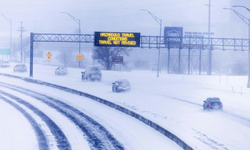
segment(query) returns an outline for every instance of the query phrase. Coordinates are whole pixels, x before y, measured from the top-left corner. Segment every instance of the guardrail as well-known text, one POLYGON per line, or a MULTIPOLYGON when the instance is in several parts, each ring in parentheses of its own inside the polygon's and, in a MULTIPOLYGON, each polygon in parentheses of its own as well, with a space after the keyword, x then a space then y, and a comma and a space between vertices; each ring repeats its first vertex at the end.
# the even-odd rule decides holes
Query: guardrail
POLYGON ((180 146, 182 148, 185 150, 194 150, 182 140, 175 135, 169 131, 165 129, 159 125, 148 119, 128 109, 123 107, 104 99, 97 97, 93 95, 76 90, 66 87, 50 83, 34 79, 30 78, 22 77, 9 74, 1 73, 0 74, 0 75, 10 77, 20 79, 29 82, 47 86, 55 88, 68 92, 89 98, 96 101, 106 105, 117 110, 122 112, 130 116, 135 118, 140 121, 149 126, 157 131, 170 139, 180 146))

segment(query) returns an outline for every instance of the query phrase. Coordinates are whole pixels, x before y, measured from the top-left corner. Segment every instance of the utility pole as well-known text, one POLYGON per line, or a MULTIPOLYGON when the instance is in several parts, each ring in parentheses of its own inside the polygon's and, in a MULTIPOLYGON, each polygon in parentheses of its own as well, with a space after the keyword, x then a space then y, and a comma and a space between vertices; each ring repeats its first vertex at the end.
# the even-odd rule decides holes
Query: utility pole
POLYGON ((21 38, 21 62, 23 62, 23 56, 22 43, 22 35, 25 30, 24 29, 22 22, 21 21, 21 26, 20 30, 17 30, 21 32, 20 36, 21 38))

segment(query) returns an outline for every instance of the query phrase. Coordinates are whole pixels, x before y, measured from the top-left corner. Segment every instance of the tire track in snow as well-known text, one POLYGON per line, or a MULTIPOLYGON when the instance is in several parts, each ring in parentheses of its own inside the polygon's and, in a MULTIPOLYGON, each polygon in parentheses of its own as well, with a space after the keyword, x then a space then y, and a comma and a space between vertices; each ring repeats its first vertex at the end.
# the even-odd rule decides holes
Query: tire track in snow
POLYGON ((4 101, 12 106, 16 109, 21 113, 22 113, 24 117, 28 120, 35 132, 37 138, 38 144, 40 146, 38 146, 40 150, 49 150, 48 142, 47 141, 46 137, 43 132, 39 125, 33 117, 26 111, 21 107, 14 103, 10 100, 6 98, 1 95, 0 94, 0 99, 4 101))
POLYGON ((0 89, 0 93, 6 96, 11 98, 21 104, 25 106, 31 110, 41 118, 46 124, 49 128, 52 134, 54 135, 57 142, 57 147, 61 150, 71 150, 71 146, 66 137, 62 131, 50 118, 37 108, 25 101, 13 95, 8 93, 1 90, 0 89))
POLYGON ((15 91, 19 92, 32 97, 42 102, 55 109, 62 114, 68 118, 78 126, 81 131, 87 135, 87 139, 90 144, 91 148, 91 149, 104 150, 109 150, 113 149, 118 150, 122 150, 125 148, 108 132, 104 127, 94 120, 78 110, 60 101, 46 95, 33 91, 19 87, 16 86, 3 83, 0 83, 2 87, 8 88, 15 91))

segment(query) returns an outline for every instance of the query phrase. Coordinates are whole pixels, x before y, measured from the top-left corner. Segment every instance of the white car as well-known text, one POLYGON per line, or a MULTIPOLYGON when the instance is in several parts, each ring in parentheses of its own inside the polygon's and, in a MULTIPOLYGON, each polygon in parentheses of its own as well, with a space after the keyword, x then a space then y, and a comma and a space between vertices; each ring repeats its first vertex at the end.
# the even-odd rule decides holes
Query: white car
POLYGON ((14 66, 13 71, 16 72, 27 72, 27 68, 25 64, 18 64, 14 66))
POLYGON ((102 75, 101 70, 99 66, 89 66, 89 68, 88 66, 84 72, 81 72, 82 76, 82 80, 88 80, 95 81, 93 80, 101 81, 102 75))
POLYGON ((10 67, 10 62, 8 61, 1 61, 0 63, 0 67, 5 68, 6 67, 10 67))
POLYGON ((56 68, 55 71, 55 75, 67 75, 68 73, 68 69, 67 68, 63 66, 60 66, 56 68))
POLYGON ((114 92, 129 91, 131 90, 131 86, 128 80, 126 79, 120 79, 112 83, 112 91, 114 92))

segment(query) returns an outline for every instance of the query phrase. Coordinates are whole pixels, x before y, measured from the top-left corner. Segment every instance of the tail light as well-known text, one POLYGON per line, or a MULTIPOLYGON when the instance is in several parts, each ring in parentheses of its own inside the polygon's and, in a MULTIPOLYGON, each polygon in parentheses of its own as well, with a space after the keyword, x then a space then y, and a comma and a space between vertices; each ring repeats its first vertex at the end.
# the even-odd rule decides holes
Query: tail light
POLYGON ((209 102, 208 105, 211 105, 209 102))
POLYGON ((222 101, 220 104, 223 105, 222 101))

